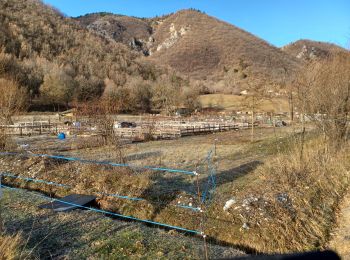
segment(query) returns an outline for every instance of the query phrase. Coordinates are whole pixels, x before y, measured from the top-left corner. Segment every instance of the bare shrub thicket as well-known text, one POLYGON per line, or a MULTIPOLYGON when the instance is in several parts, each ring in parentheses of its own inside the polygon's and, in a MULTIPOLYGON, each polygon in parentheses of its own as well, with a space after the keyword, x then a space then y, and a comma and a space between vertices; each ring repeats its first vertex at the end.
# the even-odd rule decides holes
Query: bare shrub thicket
POLYGON ((0 151, 5 150, 8 141, 7 140, 7 136, 5 131, 6 130, 0 127, 0 151))
POLYGON ((7 135, 5 127, 1 127, 1 125, 7 125, 13 123, 11 117, 16 114, 24 110, 26 106, 27 102, 27 93, 25 89, 21 87, 13 80, 6 79, 4 78, 0 78, 0 138, 0 150, 4 150, 12 147, 13 144, 9 135, 7 135))
POLYGON ((25 89, 21 87, 13 80, 5 79, 0 77, 0 94, 1 92, 0 99, 0 124, 2 120, 2 122, 6 124, 12 124, 11 116, 15 115, 15 114, 20 112, 25 109, 27 101, 27 93, 25 89))
POLYGON ((141 78, 141 81, 154 81, 164 71, 149 63, 143 63, 136 60, 139 56, 136 52, 131 52, 128 47, 120 43, 105 40, 98 36, 85 30, 69 18, 65 17, 40 1, 34 0, 1 0, 0 5, 0 26, 1 30, 0 45, 0 75, 5 74, 14 78, 23 86, 30 90, 31 97, 35 98, 43 94, 43 103, 58 103, 65 105, 74 97, 81 101, 91 100, 100 97, 106 85, 103 81, 107 79, 117 86, 125 87, 132 78, 141 78))
POLYGON ((108 98, 103 98, 98 101, 85 102, 81 104, 76 104, 77 108, 77 120, 83 122, 83 124, 90 128, 94 128, 98 133, 98 139, 94 138, 95 141, 93 145, 94 147, 99 146, 106 146, 110 148, 111 154, 116 154, 118 162, 125 162, 123 150, 123 146, 120 139, 116 134, 114 128, 115 119, 113 114, 119 112, 119 106, 115 104, 112 99, 108 98))
MULTIPOLYGON (((54 104, 64 104, 68 109, 68 103, 72 100, 74 91, 76 84, 71 75, 66 72, 62 70, 57 69, 52 71, 44 76, 43 83, 40 88, 41 95, 43 103, 54 104)), ((59 105, 58 108, 59 111, 59 105)))
POLYGON ((350 55, 344 52, 340 52, 330 56, 324 60, 311 62, 305 72, 301 72, 300 80, 298 86, 298 108, 303 114, 303 120, 305 117, 315 123, 324 135, 327 141, 338 147, 348 139, 350 115, 350 55))
MULTIPOLYGON (((349 168, 347 150, 339 150, 336 154, 324 153, 322 141, 317 139, 307 143, 305 147, 303 160, 300 160, 298 153, 300 146, 296 146, 288 152, 277 157, 258 170, 264 180, 263 191, 256 187, 253 189, 258 189, 257 193, 270 200, 269 214, 272 218, 259 229, 260 236, 264 238, 265 247, 269 247, 269 251, 300 251, 315 248, 326 243, 331 227, 334 222, 335 210, 348 185, 348 176, 347 171, 349 168)), ((256 223, 261 223, 261 218, 257 216, 256 223)))
POLYGON ((201 106, 198 100, 200 90, 197 86, 193 85, 177 76, 175 74, 170 76, 164 74, 152 81, 148 80, 146 81, 139 77, 133 77, 124 87, 117 86, 110 81, 107 81, 107 86, 101 99, 101 102, 107 106, 107 112, 112 113, 120 113, 131 112, 148 113, 154 111, 160 111, 166 114, 171 114, 179 107, 185 107, 192 112, 201 106))
POLYGON ((241 189, 233 189, 234 197, 238 203, 227 212, 222 211, 222 203, 215 203, 209 211, 210 217, 207 225, 209 229, 218 239, 241 245, 247 246, 261 252, 272 253, 281 253, 310 250, 314 250, 325 245, 334 222, 335 215, 340 201, 347 189, 349 182, 348 172, 350 165, 349 149, 345 147, 333 153, 324 152, 322 138, 318 137, 305 142, 303 161, 300 158, 299 154, 301 138, 294 139, 286 146, 286 150, 276 155, 250 173, 254 177, 241 189), (236 232, 227 232, 227 224, 228 220, 232 224, 231 229, 236 232), (221 223, 214 219, 223 219, 221 223))

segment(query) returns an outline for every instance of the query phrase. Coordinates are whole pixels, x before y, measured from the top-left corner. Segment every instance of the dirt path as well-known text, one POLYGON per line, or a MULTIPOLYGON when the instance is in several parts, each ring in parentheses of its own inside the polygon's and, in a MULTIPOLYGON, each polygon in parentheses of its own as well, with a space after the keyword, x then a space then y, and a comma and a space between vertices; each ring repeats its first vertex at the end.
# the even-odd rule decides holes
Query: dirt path
POLYGON ((332 234, 332 238, 329 244, 330 248, 337 251, 341 256, 345 260, 349 259, 350 260, 350 192, 349 190, 346 196, 340 209, 340 213, 338 217, 338 226, 334 231, 332 234))

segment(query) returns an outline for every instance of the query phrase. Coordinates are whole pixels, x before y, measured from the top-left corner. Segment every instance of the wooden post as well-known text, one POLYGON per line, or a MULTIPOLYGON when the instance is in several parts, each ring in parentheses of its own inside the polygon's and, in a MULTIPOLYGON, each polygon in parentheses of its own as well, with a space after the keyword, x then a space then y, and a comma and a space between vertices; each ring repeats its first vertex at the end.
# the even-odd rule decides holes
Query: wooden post
POLYGON ((218 139, 216 138, 215 137, 214 144, 214 154, 215 158, 217 154, 217 143, 218 139))
POLYGON ((2 199, 3 195, 2 193, 2 189, 1 182, 2 176, 0 173, 0 235, 3 231, 3 222, 1 214, 2 210, 2 199))
POLYGON ((252 103, 253 102, 252 106, 252 110, 251 123, 252 124, 251 127, 251 142, 255 141, 254 140, 254 120, 255 104, 255 100, 253 95, 253 99, 252 103))
POLYGON ((252 110, 251 123, 251 142, 255 141, 254 140, 254 110, 252 110))

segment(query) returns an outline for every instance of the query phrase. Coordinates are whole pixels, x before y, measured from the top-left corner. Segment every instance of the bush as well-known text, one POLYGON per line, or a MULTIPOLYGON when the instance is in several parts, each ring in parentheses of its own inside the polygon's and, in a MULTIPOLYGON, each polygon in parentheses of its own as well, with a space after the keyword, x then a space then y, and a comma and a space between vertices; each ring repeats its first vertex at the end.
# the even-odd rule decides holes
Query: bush
POLYGON ((25 89, 20 87, 14 80, 10 80, 2 78, 0 78, 0 94, 1 92, 0 99, 0 122, 7 124, 12 124, 11 116, 25 109, 27 102, 27 93, 25 89))
POLYGON ((305 72, 302 70, 297 91, 300 111, 306 114, 309 119, 311 119, 324 135, 329 143, 331 143, 337 148, 347 141, 349 130, 350 98, 350 56, 348 53, 338 52, 321 61, 315 61, 310 64, 305 72))
MULTIPOLYGON (((335 215, 340 201, 343 197, 349 184, 349 151, 344 149, 334 153, 329 153, 324 148, 323 140, 318 139, 307 142, 303 150, 302 159, 300 155, 300 142, 292 143, 291 148, 272 159, 267 161, 253 172, 254 180, 241 190, 231 193, 237 203, 243 202, 231 208, 225 213, 215 205, 210 210, 213 214, 207 224, 209 233, 221 240, 242 245, 261 252, 270 253, 279 253, 307 251, 321 248, 327 243, 331 229, 334 224, 335 215), (227 233, 227 222, 233 223, 227 233), (225 222, 215 220, 222 218, 225 222)), ((217 202, 221 206, 222 202, 217 202)))

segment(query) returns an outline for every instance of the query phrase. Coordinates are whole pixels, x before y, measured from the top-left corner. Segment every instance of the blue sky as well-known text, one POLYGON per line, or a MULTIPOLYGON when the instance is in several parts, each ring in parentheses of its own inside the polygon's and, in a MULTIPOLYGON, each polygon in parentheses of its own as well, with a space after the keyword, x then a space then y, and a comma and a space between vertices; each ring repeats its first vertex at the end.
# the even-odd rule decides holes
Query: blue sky
POLYGON ((103 11, 140 17, 151 17, 171 13, 181 9, 190 8, 195 8, 205 12, 210 15, 235 25, 279 47, 299 39, 307 39, 330 42, 340 45, 350 49, 350 0, 43 0, 44 2, 52 5, 68 16, 79 16, 87 13, 103 11))

